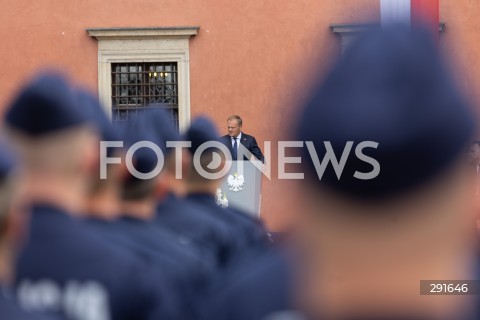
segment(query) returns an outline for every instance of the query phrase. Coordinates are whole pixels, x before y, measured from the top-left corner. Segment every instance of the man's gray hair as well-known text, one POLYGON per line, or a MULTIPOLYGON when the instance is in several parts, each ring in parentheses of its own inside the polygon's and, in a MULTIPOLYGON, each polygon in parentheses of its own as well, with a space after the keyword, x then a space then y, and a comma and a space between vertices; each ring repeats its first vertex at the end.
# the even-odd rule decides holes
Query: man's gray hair
POLYGON ((242 120, 240 116, 236 115, 234 115, 230 116, 227 120, 228 121, 233 120, 237 120, 240 127, 241 126, 242 126, 243 121, 242 120))

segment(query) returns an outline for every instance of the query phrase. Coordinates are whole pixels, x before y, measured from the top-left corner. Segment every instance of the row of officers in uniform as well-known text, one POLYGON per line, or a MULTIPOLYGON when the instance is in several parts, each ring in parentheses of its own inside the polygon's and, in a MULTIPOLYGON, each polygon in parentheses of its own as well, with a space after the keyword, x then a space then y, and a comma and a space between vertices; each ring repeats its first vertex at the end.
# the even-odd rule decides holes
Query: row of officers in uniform
MULTIPOLYGON (((219 139, 212 121, 202 117, 193 120, 184 137, 180 137, 163 111, 151 106, 122 129, 121 136, 114 130, 98 102, 88 91, 74 86, 56 72, 44 72, 27 83, 5 109, 0 164, 0 319, 140 320, 169 319, 237 319, 241 320, 314 319, 478 319, 480 305, 475 295, 433 295, 420 290, 420 280, 478 280, 477 238, 468 189, 470 185, 462 155, 474 132, 473 113, 456 88, 427 31, 398 28, 371 33, 352 47, 313 90, 311 97, 300 109, 293 134, 296 140, 312 142, 301 154, 306 179, 297 182, 296 216, 289 245, 273 246, 262 223, 233 208, 218 207, 214 198, 218 182, 200 175, 191 163, 191 155, 205 142, 219 139), (138 178, 123 165, 111 163, 103 173, 100 159, 122 157, 123 148, 109 148, 102 155, 99 141, 123 141, 126 148, 142 140, 156 143, 165 155, 165 169, 150 179, 138 178), (367 152, 380 166, 380 173, 372 179, 359 179, 357 173, 373 170, 361 155, 342 157, 346 144, 351 142, 356 144, 370 140, 377 144, 367 152), (177 156, 165 143, 182 139, 193 142, 182 158, 183 179, 176 179, 177 156), (320 177, 317 170, 320 159, 312 158, 311 145, 319 155, 334 152, 344 163, 340 175, 335 164, 328 165, 320 177)), ((147 147, 136 150, 131 161, 139 172, 150 172, 157 166, 157 154, 147 147)), ((215 157, 212 149, 199 159, 206 169, 215 157)))

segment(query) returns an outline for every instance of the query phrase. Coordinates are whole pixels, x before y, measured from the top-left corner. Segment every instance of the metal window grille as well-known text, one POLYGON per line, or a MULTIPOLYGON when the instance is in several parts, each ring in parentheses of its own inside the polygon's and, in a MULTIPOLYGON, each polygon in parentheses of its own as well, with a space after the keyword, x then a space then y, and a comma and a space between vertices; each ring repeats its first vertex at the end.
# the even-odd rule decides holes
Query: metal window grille
POLYGON ((139 113, 148 108, 150 104, 159 104, 168 111, 175 126, 178 128, 178 75, 176 62, 159 62, 157 63, 116 63, 112 64, 112 120, 114 125, 121 125, 139 113))

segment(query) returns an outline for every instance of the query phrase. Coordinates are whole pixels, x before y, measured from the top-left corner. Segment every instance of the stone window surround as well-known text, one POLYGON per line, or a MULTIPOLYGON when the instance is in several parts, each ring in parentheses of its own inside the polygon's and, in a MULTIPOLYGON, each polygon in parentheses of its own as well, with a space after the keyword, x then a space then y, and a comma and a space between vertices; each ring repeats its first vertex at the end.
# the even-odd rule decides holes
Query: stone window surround
POLYGON ((134 62, 176 62, 178 70, 178 99, 179 127, 180 131, 186 130, 190 122, 190 75, 189 52, 189 38, 198 34, 199 26, 186 26, 184 27, 163 27, 141 28, 91 28, 86 30, 90 37, 98 39, 98 84, 99 100, 106 109, 107 114, 111 116, 112 110, 111 63, 134 62))
MULTIPOLYGON (((331 24, 330 28, 333 33, 340 36, 341 46, 341 53, 343 54, 345 51, 360 34, 364 32, 378 28, 380 28, 380 24, 331 24)), ((439 33, 443 32, 445 29, 445 22, 440 22, 439 25, 439 33)))

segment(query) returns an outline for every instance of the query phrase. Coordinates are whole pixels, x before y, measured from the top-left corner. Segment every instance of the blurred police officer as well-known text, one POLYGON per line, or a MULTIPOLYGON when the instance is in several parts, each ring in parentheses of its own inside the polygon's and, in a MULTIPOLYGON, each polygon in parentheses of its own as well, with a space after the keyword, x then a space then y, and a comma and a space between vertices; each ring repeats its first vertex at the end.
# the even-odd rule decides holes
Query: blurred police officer
POLYGON ((36 77, 24 87, 8 108, 6 114, 6 124, 9 135, 17 148, 25 167, 22 178, 23 192, 30 206, 31 220, 28 239, 18 260, 16 280, 17 294, 22 305, 32 310, 43 310, 58 313, 69 319, 82 320, 97 319, 170 319, 176 317, 167 302, 168 296, 161 287, 163 279, 153 274, 150 269, 134 260, 131 255, 127 255, 104 242, 76 219, 85 212, 87 195, 93 179, 97 179, 98 157, 98 137, 84 109, 80 107, 73 90, 62 77, 50 71, 36 77))
POLYGON ((303 308, 314 317, 322 316, 327 319, 475 319, 479 317, 473 297, 452 295, 420 296, 420 280, 458 280, 479 279, 474 219, 467 168, 464 164, 464 155, 474 129, 473 114, 460 96, 437 52, 437 47, 428 33, 418 29, 409 30, 399 27, 369 34, 350 49, 316 90, 302 112, 296 135, 298 140, 306 141, 302 159, 305 170, 305 180, 300 183, 298 226, 298 238, 302 254, 300 275, 301 301, 303 308), (323 161, 333 154, 344 164, 323 166, 323 161))
MULTIPOLYGON (((422 31, 399 28, 368 35, 351 48, 322 83, 316 87, 311 98, 303 109, 297 128, 296 138, 307 145, 301 151, 306 180, 299 182, 298 215, 295 235, 297 255, 294 300, 286 304, 299 308, 311 319, 479 319, 478 300, 472 296, 445 295, 429 296, 420 295, 420 280, 460 280, 479 279, 478 255, 468 173, 463 156, 474 129, 473 115, 455 88, 429 34, 422 31), (328 164, 331 159, 338 164, 328 164)), ((218 297, 212 307, 228 319, 235 318, 227 309, 240 307, 244 319, 303 319, 297 312, 279 312, 282 304, 270 309, 271 300, 261 303, 263 296, 276 294, 283 276, 276 276, 277 286, 260 296, 255 294, 272 285, 262 279, 282 270, 282 265, 267 257, 271 261, 270 268, 258 268, 257 284, 249 289, 247 284, 231 281, 227 285, 226 301, 218 297), (251 301, 252 308, 241 309, 245 301, 251 301)))
POLYGON ((15 159, 8 147, 2 142, 0 142, 0 319, 11 320, 30 320, 53 319, 46 316, 24 310, 20 307, 15 298, 14 292, 12 292, 10 286, 14 276, 14 264, 15 254, 22 239, 24 225, 25 219, 19 211, 19 206, 14 204, 14 200, 17 196, 18 184, 16 181, 17 175, 14 171, 15 163, 15 159))
POLYGON ((288 320, 303 320, 303 318, 296 318, 297 314, 294 303, 294 282, 291 258, 286 254, 273 249, 260 254, 256 253, 247 254, 243 260, 239 261, 222 276, 217 278, 210 291, 209 297, 203 306, 203 319, 219 319, 240 320, 244 319, 255 320, 263 320, 270 316, 278 317, 280 316, 289 318, 277 318, 288 320))
POLYGON ((78 88, 76 91, 76 100, 88 117, 90 125, 95 128, 98 133, 97 137, 100 148, 100 155, 95 167, 95 174, 92 179, 87 197, 85 215, 92 216, 108 220, 116 219, 120 212, 120 193, 121 177, 125 169, 123 165, 106 165, 102 159, 121 157, 124 155, 124 149, 120 147, 114 147, 110 145, 121 142, 121 136, 117 129, 113 127, 104 110, 95 96, 85 88, 78 88))
MULTIPOLYGON (((151 133, 153 129, 146 120, 150 113, 132 120, 124 131, 124 140, 126 149, 130 150, 140 144, 148 143, 132 153, 132 160, 133 167, 129 167, 127 172, 123 174, 119 182, 121 187, 120 212, 115 220, 102 219, 102 214, 93 213, 87 221, 89 225, 99 231, 101 236, 122 248, 131 252, 141 259, 155 267, 163 276, 167 276, 173 285, 169 290, 171 300, 176 300, 181 307, 182 313, 181 317, 187 319, 194 318, 195 309, 193 302, 197 295, 201 294, 212 276, 212 267, 195 249, 192 244, 179 238, 174 234, 152 222, 155 215, 157 193, 162 191, 157 187, 159 176, 156 167, 161 168, 163 161, 161 146, 165 146, 164 141, 154 138, 151 133)), ((101 205, 96 208, 101 210, 101 205)))

